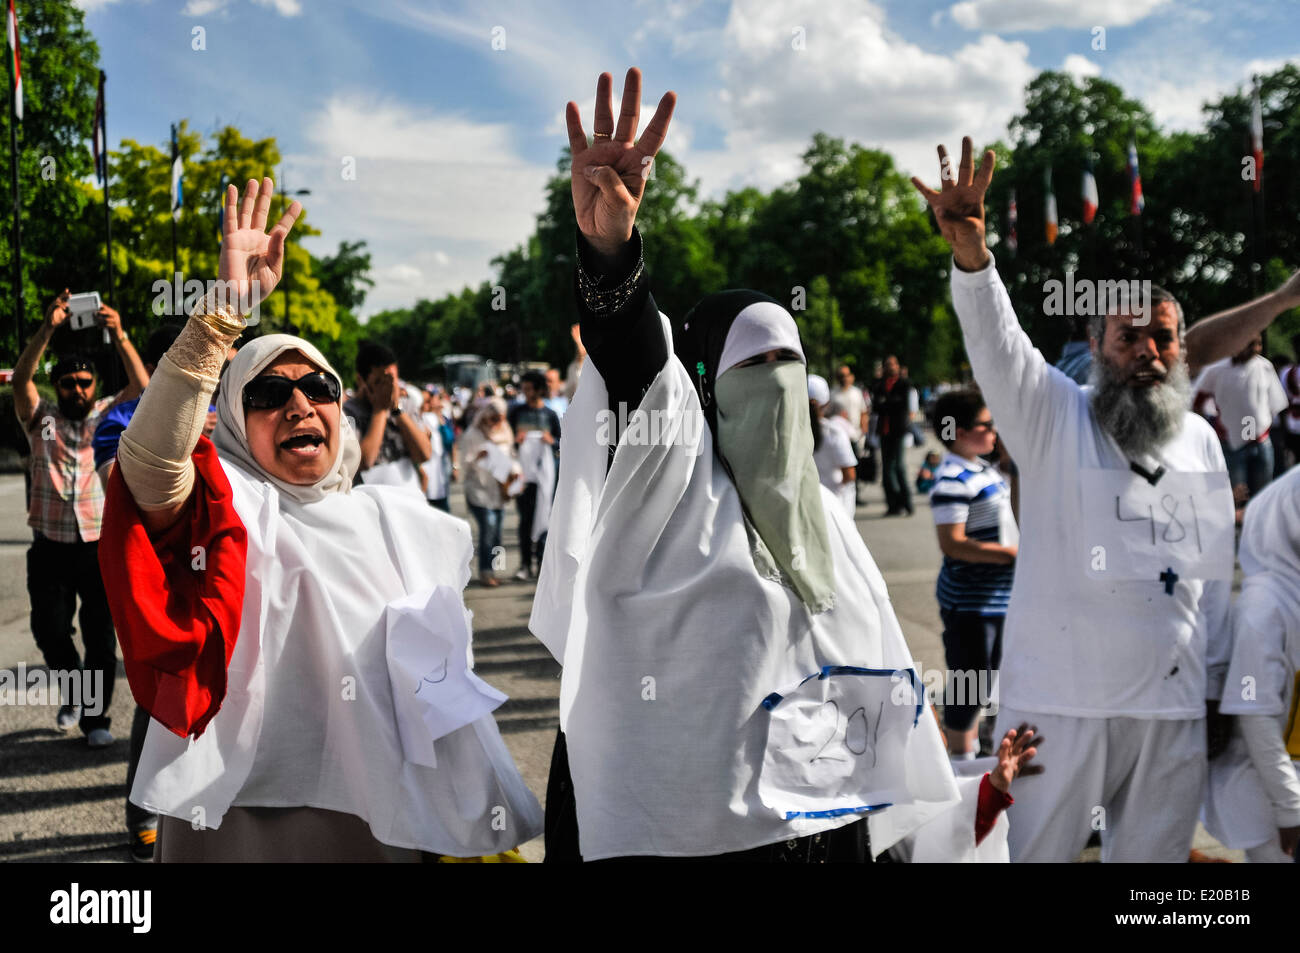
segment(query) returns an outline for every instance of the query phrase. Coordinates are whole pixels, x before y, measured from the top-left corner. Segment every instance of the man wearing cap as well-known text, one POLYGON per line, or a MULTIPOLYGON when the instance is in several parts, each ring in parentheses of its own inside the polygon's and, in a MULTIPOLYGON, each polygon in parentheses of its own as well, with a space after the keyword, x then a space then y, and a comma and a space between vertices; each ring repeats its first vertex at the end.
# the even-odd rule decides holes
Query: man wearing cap
POLYGON ((32 633, 50 671, 82 673, 83 665, 72 638, 72 620, 80 596, 79 619, 85 651, 85 671, 92 674, 80 682, 98 697, 76 699, 86 703, 82 711, 66 697, 55 722, 60 730, 67 730, 79 721, 90 747, 106 747, 113 742, 108 714, 116 672, 116 639, 98 566, 97 551, 104 494, 95 470, 92 438, 103 414, 115 403, 140 396, 148 379, 140 358, 123 330, 118 312, 104 304, 96 315, 96 323, 110 333, 127 372, 128 385, 116 395, 94 399, 98 380, 90 358, 76 354, 60 358, 50 375, 57 391, 57 403, 42 399, 32 379, 50 339, 69 317, 67 289, 47 307, 46 317, 16 363, 13 381, 15 411, 31 445, 31 491, 28 520, 35 536, 27 558, 32 633))

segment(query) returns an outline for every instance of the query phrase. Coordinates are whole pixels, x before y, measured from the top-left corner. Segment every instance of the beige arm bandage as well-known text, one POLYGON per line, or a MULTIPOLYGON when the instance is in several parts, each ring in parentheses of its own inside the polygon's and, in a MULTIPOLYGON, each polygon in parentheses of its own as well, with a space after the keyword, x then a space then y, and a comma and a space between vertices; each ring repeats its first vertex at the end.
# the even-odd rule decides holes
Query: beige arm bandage
POLYGON ((193 490, 194 470, 191 455, 198 442, 226 354, 238 334, 223 334, 198 317, 192 317, 166 354, 162 357, 120 442, 117 459, 124 479, 137 505, 143 510, 164 510, 185 502, 193 490))

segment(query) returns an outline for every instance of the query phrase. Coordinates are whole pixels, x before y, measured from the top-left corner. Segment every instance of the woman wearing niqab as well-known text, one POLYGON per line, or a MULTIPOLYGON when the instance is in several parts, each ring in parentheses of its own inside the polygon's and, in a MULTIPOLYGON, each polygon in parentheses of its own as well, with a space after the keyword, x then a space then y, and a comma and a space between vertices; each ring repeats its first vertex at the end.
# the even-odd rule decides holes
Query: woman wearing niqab
POLYGON ((589 145, 573 102, 567 108, 579 257, 574 284, 589 361, 568 413, 548 548, 529 625, 562 664, 561 719, 547 795, 547 860, 673 858, 776 861, 867 861, 962 802, 880 574, 855 528, 817 477, 807 395, 806 363, 794 319, 769 296, 741 289, 708 296, 676 323, 660 314, 651 295, 635 220, 649 165, 664 140, 676 97, 668 92, 638 141, 640 73, 628 72, 616 128, 608 73, 597 82, 594 142, 589 145))

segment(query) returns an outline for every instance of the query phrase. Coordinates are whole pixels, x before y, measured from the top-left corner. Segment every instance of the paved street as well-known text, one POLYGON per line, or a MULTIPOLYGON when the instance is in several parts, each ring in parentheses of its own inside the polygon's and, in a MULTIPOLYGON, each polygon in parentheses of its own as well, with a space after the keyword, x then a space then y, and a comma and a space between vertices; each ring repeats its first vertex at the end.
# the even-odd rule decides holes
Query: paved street
MULTIPOLYGON (((63 735, 54 729, 55 707, 0 706, 0 861, 129 861, 123 811, 128 734, 133 702, 119 662, 118 681, 111 711, 117 742, 107 750, 89 751, 78 731, 63 735)), ((558 723, 559 667, 526 628, 534 585, 508 581, 495 590, 471 584, 466 601, 475 614, 474 646, 478 674, 511 697, 495 714, 504 737, 526 781, 540 800, 544 797, 551 748, 558 723)), ((939 613, 932 593, 940 556, 926 501, 918 497, 916 517, 883 519, 883 497, 879 483, 863 488, 864 504, 858 507, 857 524, 883 574, 919 670, 943 667, 939 613)), ((0 475, 0 669, 41 663, 28 627, 28 602, 25 587, 25 555, 31 536, 25 524, 22 476, 0 475)), ((503 540, 509 551, 509 575, 518 568, 517 518, 510 508, 503 540)), ((1240 852, 1227 851, 1198 830, 1197 846, 1215 855, 1241 859, 1240 852)), ((526 858, 540 861, 543 851, 540 837, 522 847, 526 858)), ((1044 763, 1070 753, 1044 747, 1044 763)), ((924 452, 913 449, 909 472, 914 473, 924 452)), ((453 512, 467 515, 459 493, 453 497, 453 512)), ((1089 850, 1083 859, 1094 859, 1096 850, 1089 850)))

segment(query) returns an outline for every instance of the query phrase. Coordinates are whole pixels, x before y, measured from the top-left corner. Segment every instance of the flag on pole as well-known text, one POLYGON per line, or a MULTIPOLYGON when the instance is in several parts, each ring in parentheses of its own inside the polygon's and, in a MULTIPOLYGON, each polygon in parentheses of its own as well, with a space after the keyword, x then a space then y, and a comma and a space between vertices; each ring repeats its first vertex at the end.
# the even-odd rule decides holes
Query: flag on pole
POLYGON ((107 176, 107 146, 105 126, 105 73, 100 70, 92 139, 92 149, 96 175, 101 186, 105 183, 107 176))
POLYGON ((1128 170, 1131 190, 1130 209, 1130 214, 1136 216, 1141 214, 1145 206, 1139 169, 1138 158, 1135 141, 1131 139, 1128 152, 1128 170))
POLYGON ((1018 220, 1018 214, 1015 193, 1013 188, 1010 194, 1007 219, 1008 221, 1008 228, 1007 245, 1012 255, 1016 253, 1018 246, 1017 226, 1018 220))
POLYGON ((1258 78, 1255 77, 1252 98, 1251 127, 1251 145, 1255 166, 1255 171, 1253 187, 1255 192, 1260 192, 1262 183, 1263 149, 1263 133, 1262 110, 1258 78))
POLYGON ((1053 245, 1058 235, 1058 219, 1056 198, 1052 190, 1051 171, 1050 166, 1046 172, 1046 218, 1045 229, 1047 245, 1053 245))
POLYGON ((172 157, 171 180, 171 207, 173 220, 179 223, 183 199, 182 192, 182 160, 179 150, 177 135, 177 126, 171 125, 171 153, 172 157))
POLYGON ((14 0, 9 0, 7 19, 7 34, 8 44, 11 51, 11 65, 13 80, 14 109, 16 117, 20 122, 23 118, 23 107, 22 84, 18 32, 14 0))
POLYGON ((1083 224, 1091 224, 1098 210, 1099 200, 1096 182, 1092 170, 1091 159, 1083 173, 1082 186, 1083 216, 1083 224))

